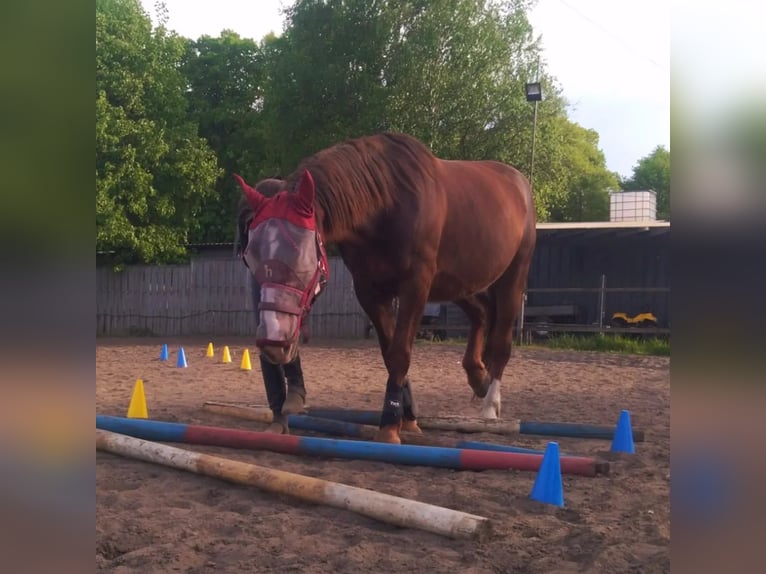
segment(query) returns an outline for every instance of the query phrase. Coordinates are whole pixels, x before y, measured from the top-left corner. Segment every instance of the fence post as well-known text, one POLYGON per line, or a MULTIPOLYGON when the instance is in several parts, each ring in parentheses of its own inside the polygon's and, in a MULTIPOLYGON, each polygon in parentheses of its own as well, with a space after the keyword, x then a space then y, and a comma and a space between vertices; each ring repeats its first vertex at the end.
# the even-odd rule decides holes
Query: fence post
POLYGON ((605 311, 605 298, 606 278, 605 274, 601 274, 601 284, 599 294, 599 332, 602 333, 603 331, 603 327, 605 311))
POLYGON ((523 344, 524 340, 524 329, 525 309, 527 298, 527 293, 526 288, 522 294, 522 298, 520 311, 517 323, 518 335, 518 343, 519 345, 523 344))

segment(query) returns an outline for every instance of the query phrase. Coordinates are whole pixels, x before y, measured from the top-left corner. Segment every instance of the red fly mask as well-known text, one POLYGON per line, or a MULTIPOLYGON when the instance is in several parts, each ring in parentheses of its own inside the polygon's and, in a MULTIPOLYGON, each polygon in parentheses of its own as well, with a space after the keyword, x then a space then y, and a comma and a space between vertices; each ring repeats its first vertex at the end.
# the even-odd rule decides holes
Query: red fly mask
POLYGON ((250 186, 238 175, 234 174, 253 210, 253 217, 249 226, 247 245, 242 255, 245 263, 259 284, 261 297, 258 309, 260 321, 256 331, 256 345, 263 350, 268 359, 277 363, 286 363, 294 358, 301 328, 314 300, 324 287, 329 277, 326 253, 316 226, 314 207, 314 182, 309 172, 305 171, 294 194, 284 189, 269 199, 250 186))

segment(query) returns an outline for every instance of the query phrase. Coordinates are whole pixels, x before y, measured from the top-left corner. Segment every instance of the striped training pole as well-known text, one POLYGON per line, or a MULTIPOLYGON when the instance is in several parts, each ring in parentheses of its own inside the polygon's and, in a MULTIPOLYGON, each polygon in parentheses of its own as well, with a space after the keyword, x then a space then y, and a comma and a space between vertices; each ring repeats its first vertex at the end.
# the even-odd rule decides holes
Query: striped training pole
MULTIPOLYGON (((237 448, 266 450, 288 454, 332 457, 361 460, 368 460, 410 465, 449 468, 457 470, 517 470, 538 471, 544 455, 410 445, 406 445, 277 434, 236 429, 109 416, 97 415, 96 420, 97 428, 145 439, 169 442, 180 442, 237 448)), ((564 456, 560 458, 561 473, 593 477, 598 474, 609 474, 609 463, 591 458, 564 456)))

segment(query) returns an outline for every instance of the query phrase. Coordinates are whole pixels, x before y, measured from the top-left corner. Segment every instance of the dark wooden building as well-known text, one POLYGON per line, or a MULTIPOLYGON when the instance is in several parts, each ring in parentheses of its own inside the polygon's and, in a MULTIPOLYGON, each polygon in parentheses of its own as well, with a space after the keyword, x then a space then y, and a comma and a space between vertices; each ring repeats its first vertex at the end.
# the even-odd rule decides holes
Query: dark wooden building
POLYGON ((658 327, 670 328, 670 223, 662 221, 642 222, 602 222, 538 224, 538 241, 529 277, 527 305, 531 308, 543 306, 566 305, 574 307, 574 316, 568 320, 580 324, 598 324, 602 306, 605 324, 609 324, 613 314, 622 312, 632 317, 641 313, 652 313, 657 319, 658 327), (588 289, 579 292, 573 289, 588 289), (602 293, 602 280, 605 287, 602 293), (557 292, 552 289, 565 289, 557 292))

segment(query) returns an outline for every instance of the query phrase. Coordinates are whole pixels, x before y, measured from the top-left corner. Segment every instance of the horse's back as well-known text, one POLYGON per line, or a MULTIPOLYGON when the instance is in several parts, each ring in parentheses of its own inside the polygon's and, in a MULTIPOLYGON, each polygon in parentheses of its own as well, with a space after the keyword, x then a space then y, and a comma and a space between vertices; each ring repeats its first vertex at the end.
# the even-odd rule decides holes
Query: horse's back
POLYGON ((446 191, 456 199, 465 196, 473 200, 477 199, 475 194, 480 193, 485 197, 486 206, 495 208, 494 202, 508 203, 509 201, 525 210, 532 207, 532 199, 531 188, 528 181, 520 171, 512 166, 501 162, 490 160, 438 160, 445 175, 446 191))
POLYGON ((531 222, 534 228, 534 208, 531 187, 527 179, 514 167, 495 161, 451 161, 441 160, 441 186, 447 202, 448 219, 444 226, 469 227, 481 227, 488 231, 522 229, 526 229, 531 222))
POLYGON ((447 295, 453 285, 462 294, 473 293, 486 288, 509 267, 522 246, 534 240, 534 207, 529 183, 521 173, 511 166, 492 161, 473 161, 439 160, 437 186, 446 208, 439 244, 438 269, 434 284, 435 295, 447 295))

